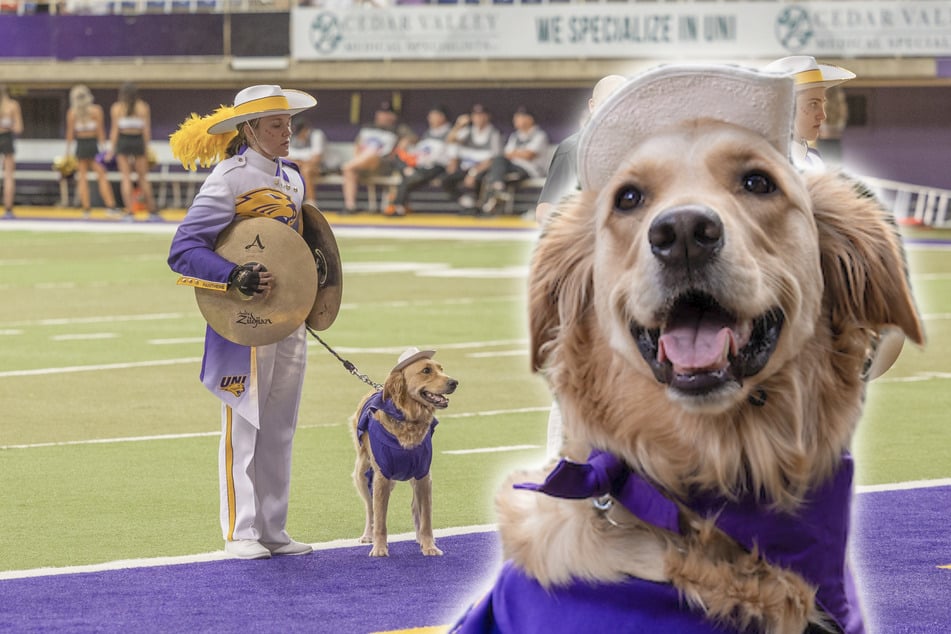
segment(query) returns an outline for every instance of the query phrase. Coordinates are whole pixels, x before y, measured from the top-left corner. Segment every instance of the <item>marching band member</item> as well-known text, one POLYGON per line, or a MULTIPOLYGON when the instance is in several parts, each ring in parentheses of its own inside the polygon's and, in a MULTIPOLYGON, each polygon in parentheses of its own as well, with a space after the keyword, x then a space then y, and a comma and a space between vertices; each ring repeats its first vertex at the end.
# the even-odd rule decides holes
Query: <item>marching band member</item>
MULTIPOLYGON (((202 186, 173 239, 168 260, 170 268, 184 277, 178 283, 223 291, 233 286, 246 296, 267 292, 277 280, 257 263, 238 266, 215 253, 216 239, 238 217, 267 217, 301 232, 304 183, 296 165, 284 159, 289 153, 291 117, 316 105, 316 99, 308 94, 271 85, 254 85, 238 92, 232 106, 223 106, 210 116, 191 115, 171 137, 171 149, 187 168, 217 164, 202 186)), ((292 450, 306 362, 306 331, 303 323, 292 334, 272 345, 246 346, 231 342, 207 327, 201 377, 203 384, 222 401, 222 432, 219 452, 220 518, 226 552, 238 558, 254 559, 312 553, 312 546, 294 541, 286 532, 292 450)))

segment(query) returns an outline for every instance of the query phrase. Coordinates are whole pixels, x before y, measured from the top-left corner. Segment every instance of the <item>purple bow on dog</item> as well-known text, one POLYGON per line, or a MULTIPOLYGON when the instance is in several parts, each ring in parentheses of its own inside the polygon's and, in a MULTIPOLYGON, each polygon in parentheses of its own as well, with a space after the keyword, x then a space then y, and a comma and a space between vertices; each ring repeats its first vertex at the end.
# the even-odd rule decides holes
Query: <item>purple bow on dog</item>
POLYGON ((515 485, 516 489, 538 491, 554 497, 577 499, 595 498, 610 495, 633 514, 643 521, 672 532, 679 532, 678 507, 640 475, 633 472, 626 464, 610 453, 594 450, 586 463, 577 463, 562 459, 542 484, 524 483, 515 485))

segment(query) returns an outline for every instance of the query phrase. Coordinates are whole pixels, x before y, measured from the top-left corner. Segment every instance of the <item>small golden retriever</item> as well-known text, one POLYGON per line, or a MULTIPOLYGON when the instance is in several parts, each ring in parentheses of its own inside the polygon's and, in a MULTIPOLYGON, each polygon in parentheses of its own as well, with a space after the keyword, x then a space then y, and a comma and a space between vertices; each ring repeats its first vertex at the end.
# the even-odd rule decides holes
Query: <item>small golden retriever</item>
POLYGON ((430 471, 432 456, 432 437, 437 421, 433 411, 449 406, 448 396, 458 387, 458 381, 445 374, 441 365, 431 359, 435 352, 412 349, 404 354, 385 380, 382 391, 371 392, 362 401, 351 421, 351 429, 356 449, 356 458, 353 476, 355 486, 365 504, 366 518, 361 543, 372 543, 370 557, 388 557, 386 520, 390 495, 397 481, 410 481, 413 489, 412 513, 416 530, 416 538, 424 555, 443 555, 436 545, 432 527, 432 482, 430 471))
POLYGON ((852 474, 848 449, 862 410, 866 386, 861 374, 878 331, 897 326, 915 343, 923 343, 922 327, 909 287, 903 250, 897 231, 875 199, 840 173, 801 173, 761 133, 719 120, 700 118, 652 133, 625 148, 622 160, 612 162, 602 185, 566 198, 543 231, 532 259, 529 287, 532 368, 545 373, 564 416, 566 461, 553 470, 515 473, 496 498, 506 568, 494 588, 453 631, 469 632, 478 619, 494 620, 500 631, 749 631, 781 633, 860 631, 862 615, 855 612, 845 556, 852 474), (665 622, 662 608, 637 603, 666 586, 675 613, 665 622), (625 627, 604 629, 596 619, 614 610, 625 627), (677 626, 685 611, 693 615, 692 628, 677 626))

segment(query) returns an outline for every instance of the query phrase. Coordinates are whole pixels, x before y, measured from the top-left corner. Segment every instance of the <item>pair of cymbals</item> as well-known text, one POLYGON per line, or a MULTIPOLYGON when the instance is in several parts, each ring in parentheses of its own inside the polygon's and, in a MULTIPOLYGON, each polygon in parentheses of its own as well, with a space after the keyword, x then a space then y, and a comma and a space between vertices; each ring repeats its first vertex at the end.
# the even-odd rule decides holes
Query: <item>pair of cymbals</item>
POLYGON ((223 337, 241 345, 258 346, 276 343, 293 332, 303 323, 317 330, 326 330, 335 320, 342 298, 342 268, 335 238, 329 224, 315 206, 306 203, 303 207, 303 229, 301 234, 283 223, 269 218, 238 218, 221 233, 214 252, 237 265, 252 263, 260 264, 273 275, 272 287, 268 292, 248 297, 232 286, 225 291, 196 288, 196 299, 201 313, 212 328, 223 337))

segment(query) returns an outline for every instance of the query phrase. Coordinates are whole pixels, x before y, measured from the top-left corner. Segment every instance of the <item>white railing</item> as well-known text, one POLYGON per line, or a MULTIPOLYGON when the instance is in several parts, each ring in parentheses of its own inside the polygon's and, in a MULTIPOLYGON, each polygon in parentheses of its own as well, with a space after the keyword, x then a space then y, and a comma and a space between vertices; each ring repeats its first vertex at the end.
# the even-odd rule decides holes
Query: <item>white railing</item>
POLYGON ((912 184, 864 176, 861 180, 876 191, 880 198, 890 209, 899 223, 926 226, 939 228, 951 226, 951 190, 912 184))

